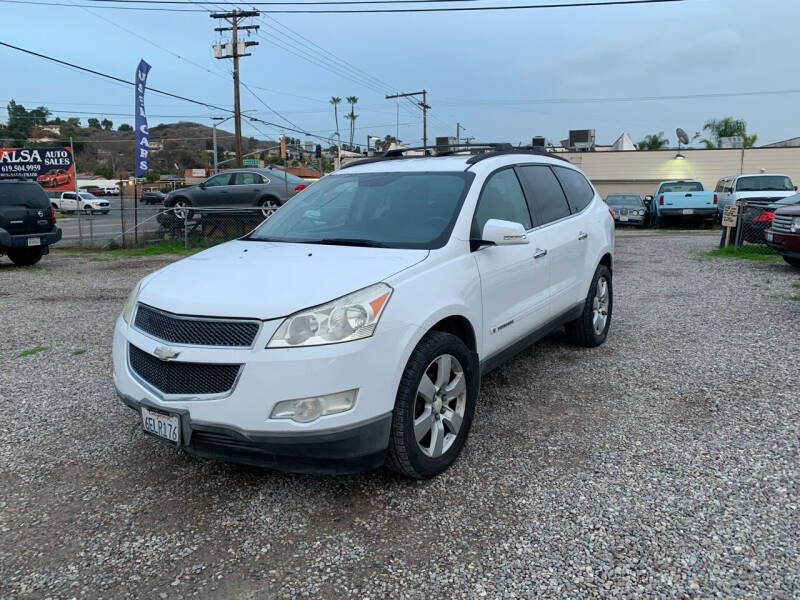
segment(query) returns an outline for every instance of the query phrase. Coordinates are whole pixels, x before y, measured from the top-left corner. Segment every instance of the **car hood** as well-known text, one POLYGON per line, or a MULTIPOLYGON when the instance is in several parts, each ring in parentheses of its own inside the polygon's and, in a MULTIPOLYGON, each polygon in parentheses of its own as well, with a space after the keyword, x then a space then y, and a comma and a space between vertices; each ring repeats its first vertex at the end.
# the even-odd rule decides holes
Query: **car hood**
POLYGON ((425 259, 429 250, 374 248, 246 241, 233 241, 210 249, 167 266, 149 278, 140 291, 139 301, 166 311, 182 314, 206 316, 252 318, 267 320, 286 316, 302 309, 324 303, 380 281, 425 259))
POLYGON ((791 216, 800 216, 800 205, 795 205, 791 206, 786 206, 779 209, 775 212, 776 215, 791 216))
POLYGON ((644 206, 640 205, 632 204, 619 205, 615 204, 616 205, 609 205, 611 209, 616 211, 620 209, 635 210, 644 210, 644 206))

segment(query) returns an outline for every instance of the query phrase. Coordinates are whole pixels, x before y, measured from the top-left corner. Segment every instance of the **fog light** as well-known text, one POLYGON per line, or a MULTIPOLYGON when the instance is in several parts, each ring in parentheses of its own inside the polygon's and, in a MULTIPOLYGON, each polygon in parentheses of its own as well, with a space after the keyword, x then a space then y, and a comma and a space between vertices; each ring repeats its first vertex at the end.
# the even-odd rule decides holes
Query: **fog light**
POLYGON ((358 389, 322 396, 318 396, 292 400, 282 401, 276 404, 271 412, 270 419, 290 419, 296 422, 305 423, 312 422, 323 416, 344 412, 354 407, 358 389))

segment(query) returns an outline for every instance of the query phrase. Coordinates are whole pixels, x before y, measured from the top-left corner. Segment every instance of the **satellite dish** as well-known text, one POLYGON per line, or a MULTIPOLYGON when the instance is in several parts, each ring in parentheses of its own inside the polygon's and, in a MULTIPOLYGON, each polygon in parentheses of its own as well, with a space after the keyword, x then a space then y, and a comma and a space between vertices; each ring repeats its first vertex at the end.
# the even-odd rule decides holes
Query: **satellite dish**
POLYGON ((681 143, 685 145, 689 144, 689 139, 687 133, 681 128, 677 128, 676 130, 676 134, 680 142, 681 143))

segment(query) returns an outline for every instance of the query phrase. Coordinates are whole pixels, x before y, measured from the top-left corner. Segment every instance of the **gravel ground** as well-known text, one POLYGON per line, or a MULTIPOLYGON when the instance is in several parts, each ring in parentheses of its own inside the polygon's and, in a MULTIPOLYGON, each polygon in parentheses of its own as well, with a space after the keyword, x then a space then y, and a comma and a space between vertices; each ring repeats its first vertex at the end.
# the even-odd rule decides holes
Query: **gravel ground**
POLYGON ((425 483, 411 482, 383 471, 348 478, 292 475, 192 458, 142 436, 136 414, 117 401, 110 379, 110 345, 113 322, 136 279, 171 260, 167 257, 111 261, 101 255, 53 254, 33 269, 18 269, 0 259, 0 491, 0 598, 381 598, 796 597, 800 596, 798 378, 800 302, 790 300, 800 277, 785 264, 699 258, 695 251, 715 247, 717 234, 620 234, 615 275, 615 315, 607 345, 595 350, 573 348, 557 333, 485 378, 472 435, 459 462, 443 476, 425 483), (15 358, 36 345, 51 349, 15 358))

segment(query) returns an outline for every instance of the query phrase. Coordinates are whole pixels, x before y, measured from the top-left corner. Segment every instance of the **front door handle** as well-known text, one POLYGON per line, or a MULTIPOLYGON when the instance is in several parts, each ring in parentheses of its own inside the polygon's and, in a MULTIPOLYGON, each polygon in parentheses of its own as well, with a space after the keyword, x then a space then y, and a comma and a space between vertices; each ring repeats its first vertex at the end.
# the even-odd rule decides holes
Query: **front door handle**
POLYGON ((548 250, 544 249, 537 248, 533 255, 534 259, 537 259, 543 257, 547 255, 547 251, 548 250))
POLYGON ((578 240, 582 240, 587 239, 588 235, 586 232, 580 232, 578 238, 578 240))

